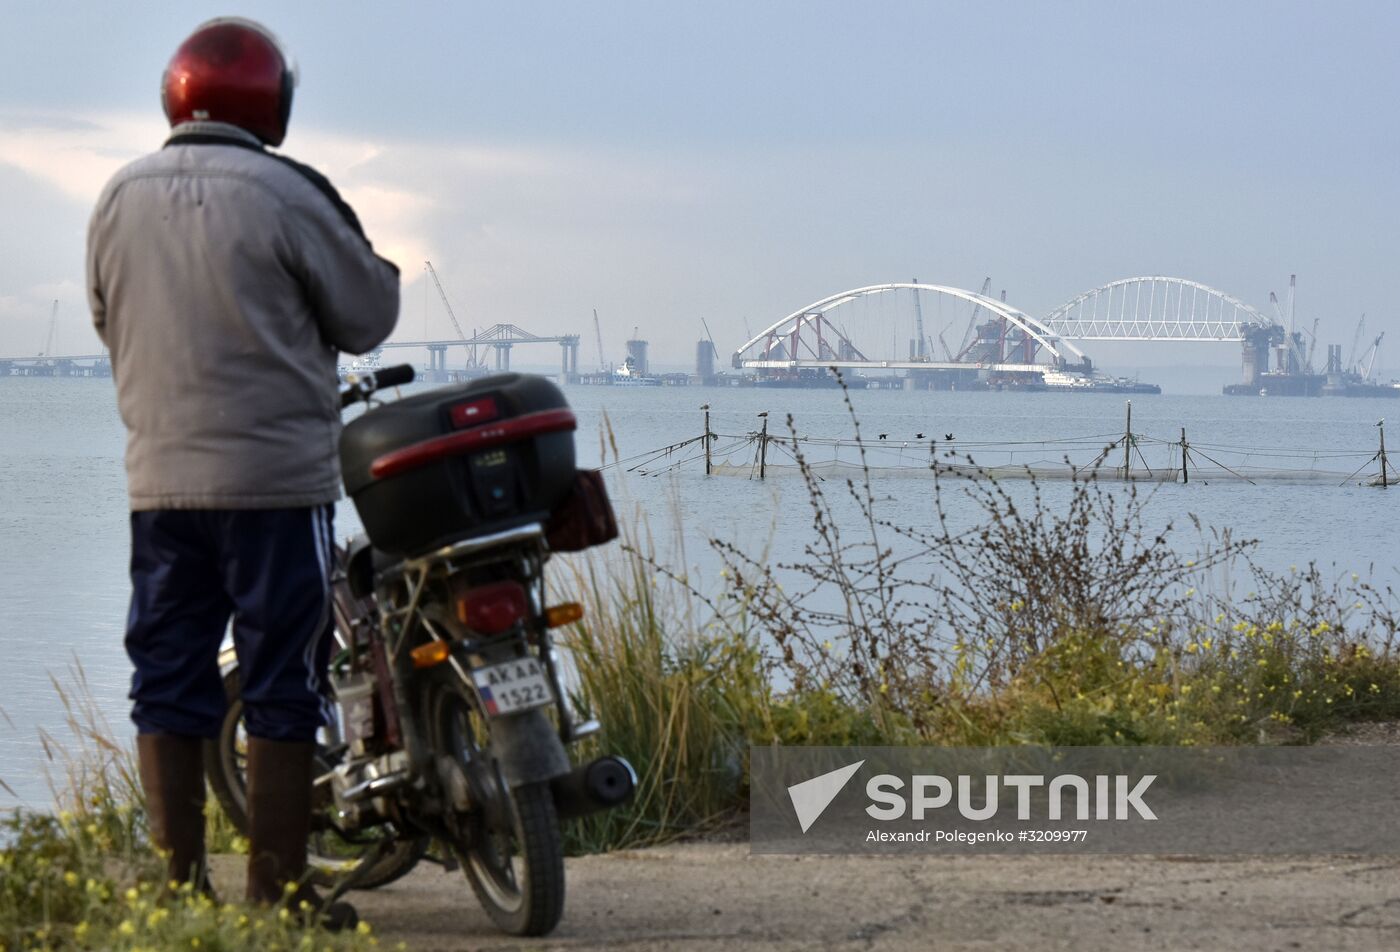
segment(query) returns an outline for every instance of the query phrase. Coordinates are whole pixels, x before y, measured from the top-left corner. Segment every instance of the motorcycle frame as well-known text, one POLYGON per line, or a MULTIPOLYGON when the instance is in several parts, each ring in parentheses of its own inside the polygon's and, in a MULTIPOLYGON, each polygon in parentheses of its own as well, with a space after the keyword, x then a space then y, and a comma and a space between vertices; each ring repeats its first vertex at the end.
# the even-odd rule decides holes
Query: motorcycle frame
MULTIPOLYGON (((568 758, 543 753, 553 746, 557 752, 600 729, 596 721, 576 723, 568 708, 557 659, 543 611, 544 566, 550 556, 544 544, 545 527, 537 522, 462 540, 426 554, 397 563, 376 575, 374 597, 353 595, 349 582, 349 548, 336 544, 332 582, 335 645, 339 654, 348 651, 354 664, 363 644, 382 643, 388 664, 389 684, 379 683, 380 672, 374 671, 381 699, 393 702, 393 709, 385 711, 386 719, 398 727, 397 747, 408 755, 407 770, 373 778, 345 791, 346 798, 360 801, 382 796, 406 786, 420 786, 424 777, 434 777, 433 760, 409 687, 423 674, 412 663, 413 634, 421 629, 428 641, 445 641, 452 647, 446 662, 476 700, 478 710, 493 726, 492 734, 511 717, 489 719, 470 674, 470 655, 523 643, 543 664, 554 696, 551 705, 557 717, 557 735, 514 738, 507 756, 507 778, 511 785, 553 779, 569 770, 568 758), (506 633, 475 641, 460 640, 422 613, 424 594, 434 577, 446 578, 466 569, 513 560, 527 592, 528 616, 506 633)), ((338 721, 325 725, 327 746, 344 744, 338 721)), ((238 664, 232 645, 219 653, 222 674, 238 664)))
POLYGON ((560 726, 546 738, 536 728, 497 751, 511 785, 555 779, 570 769, 563 747, 581 736, 570 717, 544 613, 543 598, 543 567, 549 556, 544 544, 544 526, 538 522, 469 538, 415 558, 408 559, 382 572, 375 582, 379 624, 374 636, 383 642, 393 682, 393 694, 412 773, 418 776, 431 773, 432 755, 425 746, 425 733, 407 691, 419 675, 409 651, 418 644, 437 641, 449 644, 447 663, 475 700, 478 711, 490 723, 492 736, 519 728, 527 719, 516 714, 489 718, 469 670, 506 656, 521 647, 537 656, 544 667, 553 694, 552 703, 560 726), (526 586, 528 615, 505 632, 476 640, 463 637, 424 613, 424 595, 433 581, 444 581, 470 569, 513 562, 513 574, 526 586))

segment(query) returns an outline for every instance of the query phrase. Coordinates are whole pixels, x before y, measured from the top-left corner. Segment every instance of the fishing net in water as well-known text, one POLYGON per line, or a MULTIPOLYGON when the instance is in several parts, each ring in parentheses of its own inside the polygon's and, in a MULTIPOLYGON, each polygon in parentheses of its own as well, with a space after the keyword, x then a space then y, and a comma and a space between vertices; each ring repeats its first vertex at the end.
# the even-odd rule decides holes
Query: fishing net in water
MULTIPOLYGON (((949 477, 1055 480, 1089 477, 1150 482, 1277 482, 1343 485, 1381 485, 1381 454, 1374 450, 1295 450, 1165 440, 1142 434, 1102 434, 1064 439, 1020 442, 904 441, 777 436, 755 432, 741 435, 711 434, 708 471, 717 476, 760 478, 799 475, 804 467, 820 478, 841 480, 870 475, 949 477)), ((706 468, 704 437, 698 437, 611 464, 640 476, 706 468)), ((1386 483, 1400 482, 1400 472, 1387 460, 1386 483)))

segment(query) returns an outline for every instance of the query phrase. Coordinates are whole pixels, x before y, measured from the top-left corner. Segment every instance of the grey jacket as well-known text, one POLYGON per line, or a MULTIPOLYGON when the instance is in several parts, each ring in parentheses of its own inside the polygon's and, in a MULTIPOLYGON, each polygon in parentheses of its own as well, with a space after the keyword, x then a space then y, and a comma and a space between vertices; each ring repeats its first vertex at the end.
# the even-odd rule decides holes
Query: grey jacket
POLYGON ((95 327, 111 352, 119 409, 128 431, 126 461, 131 509, 233 509, 302 507, 339 498, 337 351, 360 354, 380 344, 393 329, 399 310, 398 268, 374 253, 354 214, 325 179, 310 169, 263 150, 255 138, 230 125, 195 121, 178 127, 164 148, 121 169, 104 189, 90 220, 87 253, 87 286, 95 327))

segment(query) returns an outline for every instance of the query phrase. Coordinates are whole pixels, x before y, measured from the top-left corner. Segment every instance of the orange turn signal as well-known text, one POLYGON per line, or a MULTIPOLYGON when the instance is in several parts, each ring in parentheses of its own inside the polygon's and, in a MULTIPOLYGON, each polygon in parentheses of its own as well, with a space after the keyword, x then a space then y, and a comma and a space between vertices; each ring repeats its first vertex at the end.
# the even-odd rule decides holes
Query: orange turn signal
POLYGON ((444 641, 433 641, 414 648, 410 652, 415 668, 429 668, 445 662, 450 657, 450 645, 444 641))
POLYGON ((584 616, 583 607, 578 602, 570 602, 546 608, 546 622, 548 628, 554 628, 579 621, 584 616))

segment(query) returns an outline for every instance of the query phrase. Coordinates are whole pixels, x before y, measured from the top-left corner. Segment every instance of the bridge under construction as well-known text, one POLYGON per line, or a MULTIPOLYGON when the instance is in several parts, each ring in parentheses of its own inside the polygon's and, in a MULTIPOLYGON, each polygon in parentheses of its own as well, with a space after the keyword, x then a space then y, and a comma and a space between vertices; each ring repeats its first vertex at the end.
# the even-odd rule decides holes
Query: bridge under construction
POLYGON ((1290 281, 1286 312, 1271 293, 1275 313, 1272 317, 1232 295, 1199 282, 1171 276, 1151 275, 1117 280, 1084 292, 1039 319, 990 294, 990 278, 979 292, 916 281, 873 285, 835 293, 790 313, 748 339, 732 354, 732 367, 776 384, 819 383, 833 367, 848 373, 900 373, 907 388, 1128 389, 1123 381, 1107 377, 1074 341, 1240 343, 1243 381, 1226 392, 1320 392, 1326 374, 1340 380, 1357 369, 1343 366, 1337 348, 1329 348, 1328 371, 1315 374, 1312 361, 1318 332, 1297 329, 1293 311, 1295 280, 1290 281))
MULTIPOLYGON (((1153 275, 1124 278, 1087 290, 1039 318, 1009 303, 1005 290, 993 297, 989 277, 978 291, 915 280, 865 286, 831 294, 789 313, 752 336, 731 353, 731 374, 716 369, 718 349, 711 337, 698 343, 696 373, 653 376, 647 370, 647 342, 635 331, 627 343, 629 374, 610 371, 598 332, 598 371, 580 371, 579 333, 537 333, 508 322, 465 333, 431 264, 424 262, 455 330, 456 337, 390 341, 344 369, 376 365, 387 350, 412 349, 428 352, 422 378, 437 382, 511 370, 513 351, 526 346, 534 353, 556 347, 560 379, 570 382, 645 384, 686 383, 782 386, 832 386, 832 368, 841 371, 848 384, 941 389, 1046 389, 1157 392, 1158 388, 1107 376, 1079 344, 1096 341, 1230 343, 1241 345, 1242 381, 1225 389, 1229 393, 1400 395, 1400 388, 1371 381, 1382 333, 1361 350, 1364 316, 1346 361, 1337 345, 1328 346, 1325 369, 1314 370, 1318 323, 1299 328, 1294 314, 1295 282, 1290 280, 1285 306, 1271 293, 1272 316, 1226 292, 1187 278, 1153 275)), ((43 351, 33 357, 0 357, 0 376, 109 376, 112 370, 106 354, 53 356, 55 306, 43 351)))

